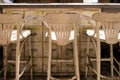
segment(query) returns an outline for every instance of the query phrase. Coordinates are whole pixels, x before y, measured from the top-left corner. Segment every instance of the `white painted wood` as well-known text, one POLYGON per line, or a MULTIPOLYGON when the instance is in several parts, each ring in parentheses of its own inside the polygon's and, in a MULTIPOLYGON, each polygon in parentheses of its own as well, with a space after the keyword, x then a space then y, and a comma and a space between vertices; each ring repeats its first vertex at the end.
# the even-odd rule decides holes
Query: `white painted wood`
POLYGON ((84 3, 97 3, 99 1, 97 0, 83 0, 84 3))

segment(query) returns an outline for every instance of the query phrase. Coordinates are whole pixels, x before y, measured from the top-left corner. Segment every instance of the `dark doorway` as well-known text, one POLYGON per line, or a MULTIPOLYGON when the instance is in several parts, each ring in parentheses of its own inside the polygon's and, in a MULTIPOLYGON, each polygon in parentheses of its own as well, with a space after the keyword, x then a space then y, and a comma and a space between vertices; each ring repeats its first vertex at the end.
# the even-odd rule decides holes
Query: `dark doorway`
POLYGON ((111 3, 120 3, 120 0, 111 0, 111 3))
MULTIPOLYGON (((109 58, 110 56, 110 45, 103 42, 101 44, 101 50, 102 54, 101 52, 101 58, 109 58)), ((102 71, 101 71, 103 75, 111 75, 111 73, 110 68, 111 70, 110 66, 110 64, 111 66, 110 61, 103 61, 101 64, 102 71)), ((113 46, 113 54, 114 58, 118 61, 120 60, 120 50, 119 43, 115 44, 113 46)), ((114 60, 114 64, 117 69, 119 69, 118 63, 117 65, 115 61, 114 60)), ((115 74, 113 75, 117 75, 114 70, 114 72, 115 74)))

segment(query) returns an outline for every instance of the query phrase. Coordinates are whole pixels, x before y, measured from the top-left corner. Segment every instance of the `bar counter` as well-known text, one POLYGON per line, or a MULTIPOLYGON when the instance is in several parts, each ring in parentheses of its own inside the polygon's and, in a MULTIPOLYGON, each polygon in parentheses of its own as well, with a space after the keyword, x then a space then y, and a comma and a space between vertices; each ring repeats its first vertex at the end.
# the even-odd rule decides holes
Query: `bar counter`
POLYGON ((118 3, 0 3, 0 7, 1 9, 4 8, 101 8, 102 11, 107 11, 105 10, 110 11, 120 11, 120 4, 118 3))
POLYGON ((107 9, 111 8, 115 8, 120 9, 120 4, 118 3, 0 3, 0 7, 9 7, 9 8, 13 7, 11 8, 16 7, 24 7, 35 8, 33 7, 40 8, 81 8, 83 7, 88 8, 92 8, 90 7, 95 8, 106 8, 104 9, 108 8, 107 9))

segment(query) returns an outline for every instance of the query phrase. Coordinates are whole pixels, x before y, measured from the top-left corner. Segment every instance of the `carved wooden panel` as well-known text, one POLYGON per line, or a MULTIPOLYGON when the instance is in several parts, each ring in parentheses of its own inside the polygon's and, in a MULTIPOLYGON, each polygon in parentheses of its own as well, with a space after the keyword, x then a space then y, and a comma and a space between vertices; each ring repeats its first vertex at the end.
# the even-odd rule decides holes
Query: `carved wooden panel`
POLYGON ((38 57, 39 58, 33 58, 33 71, 37 73, 40 72, 42 72, 42 65, 43 67, 42 62, 43 59, 38 57))

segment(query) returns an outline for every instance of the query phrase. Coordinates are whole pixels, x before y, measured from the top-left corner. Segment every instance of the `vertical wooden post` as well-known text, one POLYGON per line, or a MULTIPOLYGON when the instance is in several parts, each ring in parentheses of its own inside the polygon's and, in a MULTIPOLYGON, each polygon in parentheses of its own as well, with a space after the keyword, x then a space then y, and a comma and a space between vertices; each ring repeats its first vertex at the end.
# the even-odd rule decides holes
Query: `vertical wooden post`
POLYGON ((29 34, 28 39, 28 44, 29 50, 30 62, 30 72, 31 80, 33 80, 33 72, 32 68, 33 70, 32 63, 32 59, 31 46, 31 36, 29 34))
POLYGON ((48 67, 47 76, 47 80, 50 80, 51 76, 51 66, 52 54, 52 46, 51 33, 51 26, 49 29, 49 47, 48 60, 48 67))
POLYGON ((97 26, 96 30, 97 40, 97 45, 96 52, 97 62, 96 60, 97 64, 97 80, 100 80, 101 68, 101 49, 100 42, 99 33, 99 29, 100 23, 98 22, 96 22, 96 26, 97 26))
POLYGON ((73 52, 74 56, 74 58, 75 62, 74 60, 75 66, 75 73, 77 80, 80 80, 80 76, 79 65, 79 60, 78 55, 79 57, 78 53, 77 44, 77 31, 75 27, 77 26, 74 26, 74 54, 73 52))
POLYGON ((113 64, 114 66, 113 61, 113 56, 114 58, 113 53, 113 44, 110 44, 110 55, 111 67, 111 75, 113 78, 114 75, 114 73, 113 66, 114 68, 113 64))
POLYGON ((16 80, 19 80, 19 73, 20 61, 20 34, 19 27, 17 27, 17 36, 16 49, 16 80))

